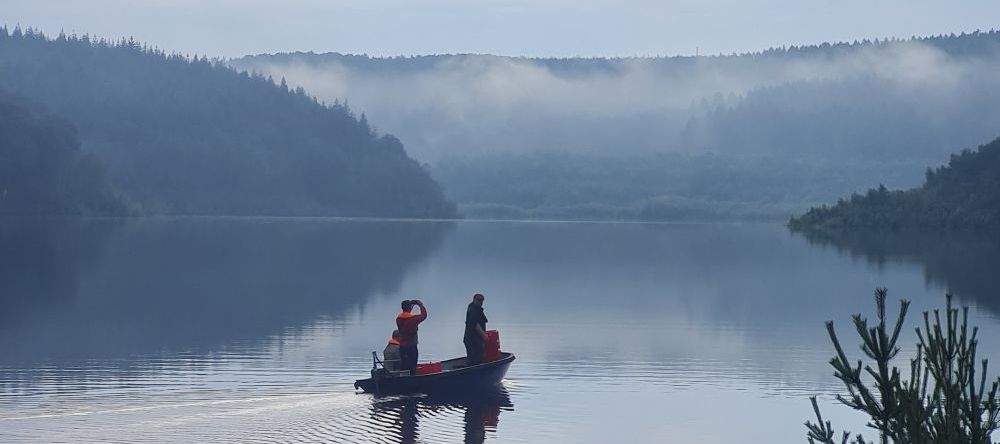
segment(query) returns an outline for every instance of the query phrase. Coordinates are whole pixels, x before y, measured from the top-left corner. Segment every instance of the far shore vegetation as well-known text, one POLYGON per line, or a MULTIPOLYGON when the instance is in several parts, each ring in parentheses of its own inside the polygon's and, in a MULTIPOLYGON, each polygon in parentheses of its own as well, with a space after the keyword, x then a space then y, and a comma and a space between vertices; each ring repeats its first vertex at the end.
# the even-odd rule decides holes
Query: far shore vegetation
POLYGON ((926 171, 924 184, 920 187, 904 190, 889 190, 883 186, 838 201, 835 205, 814 207, 801 216, 790 218, 789 227, 797 231, 839 231, 852 229, 897 230, 975 230, 1000 228, 1000 137, 974 151, 968 150, 952 155, 948 165, 926 171))

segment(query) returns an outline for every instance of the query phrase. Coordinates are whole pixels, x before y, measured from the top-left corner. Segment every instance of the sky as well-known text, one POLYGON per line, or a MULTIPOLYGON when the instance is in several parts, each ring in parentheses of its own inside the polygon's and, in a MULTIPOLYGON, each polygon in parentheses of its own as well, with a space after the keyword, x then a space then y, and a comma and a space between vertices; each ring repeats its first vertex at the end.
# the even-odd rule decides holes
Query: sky
POLYGON ((970 31, 999 28, 1000 2, 993 0, 962 0, 955 2, 916 0, 555 0, 13 0, 0 0, 0 23, 35 27, 53 35, 61 31, 115 38, 127 35, 169 51, 213 57, 236 57, 249 54, 298 51, 337 52, 384 56, 421 54, 472 53, 535 57, 658 56, 731 53, 764 49, 776 46, 970 31))

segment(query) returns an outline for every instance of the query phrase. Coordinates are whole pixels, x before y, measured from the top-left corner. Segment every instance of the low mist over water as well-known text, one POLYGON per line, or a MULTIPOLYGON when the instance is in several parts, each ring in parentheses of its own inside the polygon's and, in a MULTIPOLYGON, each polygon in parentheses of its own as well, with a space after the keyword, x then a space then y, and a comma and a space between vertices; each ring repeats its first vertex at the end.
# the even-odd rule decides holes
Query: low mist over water
MULTIPOLYGON (((840 249, 792 234, 777 224, 602 224, 350 221, 323 219, 155 219, 120 222, 4 220, 0 234, 4 264, 24 264, 19 268, 5 266, 0 296, 0 441, 141 442, 338 440, 344 442, 576 442, 647 441, 669 436, 685 442, 730 442, 735 430, 748 441, 798 442, 805 436, 801 422, 811 418, 807 396, 818 394, 825 406, 840 389, 827 362, 833 353, 822 322, 832 318, 846 336, 852 312, 870 313, 873 287, 888 286, 891 300, 911 298, 917 311, 941 306, 947 289, 973 308, 973 321, 982 328, 981 356, 998 357, 1000 321, 993 294, 976 290, 993 284, 935 265, 948 256, 934 248, 896 254, 840 249), (461 336, 465 306, 474 291, 485 293, 490 326, 500 331, 502 348, 518 356, 501 389, 492 396, 471 398, 410 396, 379 398, 354 393, 353 380, 369 376, 370 352, 384 347, 401 299, 421 298, 431 314, 420 330, 421 361, 464 356, 461 336), (729 429, 717 428, 719 414, 735 421, 729 429)), ((837 424, 862 429, 864 418, 832 405, 824 409, 837 424)), ((983 244, 983 259, 998 254, 983 244)), ((907 350, 915 338, 904 331, 907 350)))

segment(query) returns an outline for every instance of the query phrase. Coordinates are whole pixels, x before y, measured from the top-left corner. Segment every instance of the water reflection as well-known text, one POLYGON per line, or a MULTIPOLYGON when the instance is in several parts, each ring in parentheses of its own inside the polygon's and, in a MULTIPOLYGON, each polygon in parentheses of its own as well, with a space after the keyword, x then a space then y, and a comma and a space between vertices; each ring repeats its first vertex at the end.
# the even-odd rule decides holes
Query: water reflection
POLYGON ((113 221, 100 221, 76 219, 50 219, 0 218, 0 331, 15 325, 23 325, 60 306, 70 304, 76 294, 80 275, 92 271, 103 259, 106 242, 116 225, 113 221))
POLYGON ((841 234, 818 233, 801 234, 813 245, 833 246, 841 253, 863 258, 880 268, 891 262, 911 262, 920 264, 923 268, 925 281, 941 284, 958 297, 987 309, 995 314, 1000 314, 1000 273, 995 272, 1000 261, 1000 233, 926 233, 874 232, 856 231, 841 234))
MULTIPOLYGON (((841 392, 827 364, 832 352, 822 321, 834 318, 842 327, 852 314, 869 308, 874 286, 888 285, 892 296, 913 299, 913 312, 940 306, 944 287, 924 282, 944 280, 961 297, 992 288, 997 249, 979 240, 940 242, 939 252, 906 253, 908 239, 871 256, 874 267, 814 240, 812 245, 777 224, 657 225, 617 224, 347 222, 328 220, 174 220, 134 221, 96 233, 50 228, 31 235, 31 226, 8 232, 2 245, 4 307, 14 307, 0 325, 0 442, 484 442, 731 442, 734 431, 749 442, 802 440, 801 422, 811 418, 807 395, 841 392), (432 317, 420 327, 421 360, 440 360, 464 355, 462 335, 466 305, 475 291, 487 293, 486 311, 506 350, 519 356, 504 382, 517 402, 516 413, 508 396, 497 399, 379 398, 353 394, 352 381, 368 375, 371 351, 383 348, 402 298, 427 301, 432 317), (718 428, 720 407, 749 414, 727 416, 727 428, 718 428), (41 295, 37 304, 17 294, 41 295)), ((990 317, 976 319, 984 338, 1000 334, 1000 323, 990 317)), ((851 412, 830 408, 835 424, 852 424, 851 412)), ((854 255, 865 257, 877 240, 860 240, 854 255)), ((996 344, 982 344, 983 355, 998 356, 996 344)))
POLYGON ((373 396, 370 414, 373 423, 386 428, 378 435, 388 437, 395 443, 408 444, 420 442, 458 442, 459 433, 465 444, 480 444, 486 441, 487 436, 495 434, 498 426, 501 411, 513 411, 513 405, 509 394, 505 388, 499 387, 493 390, 483 392, 410 396, 378 398, 373 396), (462 417, 462 430, 446 428, 450 425, 454 426, 455 421, 450 421, 445 418, 460 413, 462 417))
POLYGON ((42 361, 68 365, 98 359, 106 360, 166 351, 198 353, 287 333, 322 317, 341 317, 373 295, 396 291, 406 271, 422 261, 441 242, 450 225, 426 223, 300 221, 231 219, 209 220, 167 219, 131 221, 124 224, 107 221, 48 221, 43 224, 6 224, 0 232, 0 304, 3 321, 0 328, 0 366, 42 361))

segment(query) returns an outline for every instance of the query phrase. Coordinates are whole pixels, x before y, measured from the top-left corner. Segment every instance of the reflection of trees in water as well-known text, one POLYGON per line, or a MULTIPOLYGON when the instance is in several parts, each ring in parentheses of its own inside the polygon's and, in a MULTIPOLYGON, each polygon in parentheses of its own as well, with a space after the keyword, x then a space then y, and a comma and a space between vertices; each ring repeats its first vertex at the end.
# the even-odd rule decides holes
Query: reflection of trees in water
POLYGON ((941 283, 957 296, 974 302, 996 313, 1000 313, 1000 274, 996 271, 1000 263, 1000 234, 987 232, 977 233, 910 233, 857 231, 848 233, 833 234, 807 233, 802 235, 813 245, 832 245, 840 252, 863 258, 880 267, 889 261, 907 261, 922 264, 927 281, 941 283))
POLYGON ((15 328, 39 315, 71 303, 76 293, 80 274, 93 270, 101 260, 108 237, 119 223, 112 220, 9 218, 0 218, 0 331, 15 328))
MULTIPOLYGON (((429 437, 419 437, 419 422, 424 421, 434 421, 435 417, 461 410, 463 417, 463 426, 461 431, 465 444, 480 444, 485 441, 488 433, 495 433, 501 410, 512 411, 513 405, 505 388, 499 387, 494 390, 456 394, 418 395, 397 397, 373 398, 371 408, 371 418, 377 428, 390 434, 396 443, 407 444, 427 441, 429 437)), ((459 431, 455 430, 453 434, 441 437, 440 442, 456 442, 459 431)))
POLYGON ((444 223, 220 219, 192 220, 131 220, 118 228, 110 239, 88 230, 22 228, 4 233, 0 260, 18 267, 3 267, 3 304, 19 306, 30 299, 33 310, 19 309, 20 324, 8 326, 7 338, 20 337, 18 341, 0 339, 0 359, 76 360, 173 350, 214 349, 235 340, 260 340, 325 316, 338 317, 376 293, 390 291, 399 286, 406 270, 423 260, 441 241, 452 225, 444 223), (94 266, 83 287, 76 284, 81 269, 94 266), (36 320, 42 308, 46 310, 44 325, 36 320))

